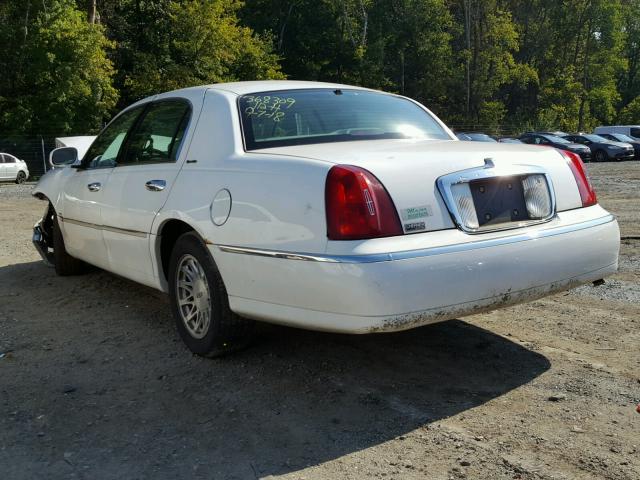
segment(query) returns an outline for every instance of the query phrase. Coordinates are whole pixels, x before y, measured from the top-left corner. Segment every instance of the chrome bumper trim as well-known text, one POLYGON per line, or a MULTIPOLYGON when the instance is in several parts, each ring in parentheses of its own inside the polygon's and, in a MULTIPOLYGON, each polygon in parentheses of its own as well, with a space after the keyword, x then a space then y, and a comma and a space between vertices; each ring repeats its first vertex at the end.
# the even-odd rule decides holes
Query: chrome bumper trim
POLYGON ((43 234, 40 222, 38 222, 33 229, 32 243, 42 258, 45 263, 49 266, 54 266, 53 254, 48 251, 48 246, 43 234))
POLYGON ((574 224, 548 228, 537 231, 495 238, 442 246, 431 247, 422 249, 385 253, 358 255, 336 255, 303 253, 271 250, 225 245, 216 245, 221 252, 291 260, 298 260, 331 263, 357 264, 362 263, 375 263, 416 258, 481 249, 550 237, 574 232, 599 226, 615 221, 615 217, 611 214, 600 218, 574 224))

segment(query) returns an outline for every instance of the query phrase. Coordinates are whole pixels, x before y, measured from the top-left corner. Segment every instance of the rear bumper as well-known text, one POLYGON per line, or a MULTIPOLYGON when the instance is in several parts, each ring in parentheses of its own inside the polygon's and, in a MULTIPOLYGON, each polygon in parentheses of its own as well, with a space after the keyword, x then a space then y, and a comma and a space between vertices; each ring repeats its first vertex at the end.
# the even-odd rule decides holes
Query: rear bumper
POLYGON ((619 233, 617 222, 610 214, 570 224, 558 223, 553 227, 473 241, 391 253, 374 253, 363 255, 313 255, 219 246, 210 246, 226 283, 231 307, 236 313, 255 319, 319 330, 352 333, 402 330, 426 324, 490 310, 538 298, 610 275, 618 269, 619 233))

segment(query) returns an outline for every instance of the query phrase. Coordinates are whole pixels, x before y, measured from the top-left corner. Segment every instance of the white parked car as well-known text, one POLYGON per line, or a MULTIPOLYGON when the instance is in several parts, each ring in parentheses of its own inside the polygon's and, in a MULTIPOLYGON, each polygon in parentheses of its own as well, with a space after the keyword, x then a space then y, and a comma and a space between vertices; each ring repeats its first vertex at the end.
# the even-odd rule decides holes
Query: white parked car
POLYGON ((618 270, 619 232, 616 219, 599 205, 579 157, 559 150, 512 144, 462 142, 429 110, 409 98, 350 86, 306 82, 268 81, 222 84, 169 92, 142 101, 121 112, 99 135, 83 159, 77 161, 73 147, 53 151, 51 161, 58 166, 39 181, 34 194, 49 203, 45 216, 35 227, 34 244, 60 275, 80 273, 85 262, 168 293, 180 335, 194 353, 216 356, 244 345, 255 320, 334 332, 363 333, 402 330, 534 299, 588 282, 595 282, 618 270))
POLYGON ((12 181, 20 184, 25 182, 29 177, 29 171, 26 162, 23 161, 8 153, 0 153, 0 181, 12 181))

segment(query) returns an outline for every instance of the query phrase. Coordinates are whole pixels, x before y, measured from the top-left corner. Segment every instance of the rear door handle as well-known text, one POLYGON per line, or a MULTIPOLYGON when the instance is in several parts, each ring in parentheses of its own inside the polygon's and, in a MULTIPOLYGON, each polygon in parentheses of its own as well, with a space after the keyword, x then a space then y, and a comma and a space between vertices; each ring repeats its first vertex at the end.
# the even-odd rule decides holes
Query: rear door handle
POLYGON ((155 191, 155 192, 164 190, 166 186, 166 181, 164 180, 150 180, 145 183, 145 186, 147 190, 151 191, 155 191))
POLYGON ((87 185, 87 188, 92 192, 97 192, 101 190, 101 183, 97 182, 95 182, 87 185))

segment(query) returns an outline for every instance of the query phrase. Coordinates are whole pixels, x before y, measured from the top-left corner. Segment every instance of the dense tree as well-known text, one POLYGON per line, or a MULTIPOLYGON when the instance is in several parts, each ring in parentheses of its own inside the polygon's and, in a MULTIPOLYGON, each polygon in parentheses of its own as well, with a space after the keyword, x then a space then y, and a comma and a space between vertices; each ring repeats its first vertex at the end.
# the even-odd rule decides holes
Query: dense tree
POLYGON ((105 53, 113 46, 105 37, 100 26, 90 25, 72 0, 53 0, 41 2, 28 1, 4 3, 0 5, 0 73, 0 131, 7 133, 36 132, 48 132, 54 130, 62 134, 74 131, 90 131, 100 127, 105 115, 113 109, 118 95, 112 84, 113 68, 105 53))
POLYGON ((247 79, 286 78, 351 83, 400 93, 419 99, 452 125, 508 132, 531 128, 589 129, 597 124, 618 121, 640 123, 640 19, 640 0, 252 0, 245 3, 236 0, 13 0, 0 3, 0 71, 7 73, 0 77, 0 132, 56 130, 61 133, 73 130, 93 130, 119 107, 152 93, 191 85, 247 79))

